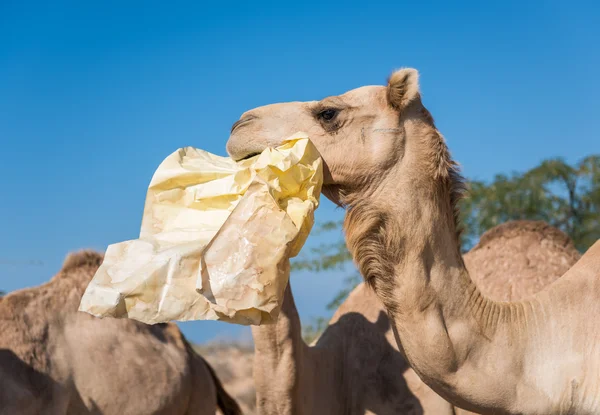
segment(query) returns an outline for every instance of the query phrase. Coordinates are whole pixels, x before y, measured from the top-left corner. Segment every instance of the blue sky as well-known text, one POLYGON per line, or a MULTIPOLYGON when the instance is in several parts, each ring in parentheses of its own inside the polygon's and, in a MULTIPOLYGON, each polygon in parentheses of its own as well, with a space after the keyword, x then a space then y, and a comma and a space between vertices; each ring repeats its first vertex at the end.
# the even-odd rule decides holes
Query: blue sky
MULTIPOLYGON (((495 173, 529 169, 545 157, 561 156, 572 162, 600 149, 597 121, 600 110, 600 24, 600 6, 591 2, 459 2, 431 1, 360 5, 352 2, 296 2, 290 6, 281 3, 201 2, 35 2, 3 0, 0 9, 0 288, 9 291, 47 281, 59 268, 66 252, 85 247, 104 249, 109 244, 137 237, 147 184, 160 161, 177 148, 192 145, 222 155, 230 127, 243 111, 272 102, 317 99, 368 84, 382 84, 393 69, 406 65, 419 69, 425 105, 430 109, 467 178, 490 179, 495 173)), ((301 273, 291 276, 297 303, 303 318, 326 314, 325 305, 340 287, 343 273, 313 275, 301 273)), ((224 323, 196 322, 182 324, 185 333, 196 342, 220 336, 246 336, 249 330, 224 323)), ((326 201, 316 214, 319 221, 340 217, 342 213, 326 201)), ((318 236, 312 235, 308 245, 318 243, 318 236)))

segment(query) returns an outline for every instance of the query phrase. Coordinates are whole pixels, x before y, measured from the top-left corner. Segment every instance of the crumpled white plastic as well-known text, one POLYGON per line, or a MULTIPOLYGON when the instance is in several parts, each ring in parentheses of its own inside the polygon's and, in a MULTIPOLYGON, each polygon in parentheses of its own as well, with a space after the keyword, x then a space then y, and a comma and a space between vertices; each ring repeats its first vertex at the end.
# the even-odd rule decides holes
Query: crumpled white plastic
POLYGON ((264 150, 260 155, 238 162, 191 147, 179 149, 164 160, 156 171, 148 189, 139 239, 113 244, 108 247, 103 262, 83 295, 79 310, 100 317, 126 317, 151 324, 176 320, 221 320, 244 325, 272 324, 277 319, 290 271, 289 258, 296 256, 305 242, 314 222, 313 212, 318 206, 322 183, 322 161, 317 150, 304 133, 298 133, 286 139, 278 148, 264 150))

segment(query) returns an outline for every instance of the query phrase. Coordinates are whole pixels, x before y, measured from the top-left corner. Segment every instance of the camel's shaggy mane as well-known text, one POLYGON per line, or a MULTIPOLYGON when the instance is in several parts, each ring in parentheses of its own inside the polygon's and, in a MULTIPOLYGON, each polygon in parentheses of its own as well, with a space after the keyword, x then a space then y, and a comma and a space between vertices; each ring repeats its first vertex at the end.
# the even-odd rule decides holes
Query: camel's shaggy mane
MULTIPOLYGON (((394 224, 395 218, 386 210, 376 208, 372 202, 362 203, 359 198, 354 198, 353 202, 346 204, 347 212, 344 224, 348 247, 352 253, 361 273, 369 285, 376 289, 376 284, 386 288, 392 286, 394 275, 393 264, 398 263, 403 254, 403 248, 408 241, 404 241, 394 224)), ((425 147, 430 149, 424 163, 433 179, 432 188, 438 203, 445 205, 444 211, 448 216, 448 222, 454 225, 458 260, 462 261, 460 246, 461 227, 459 203, 466 193, 465 181, 460 172, 459 165, 452 159, 444 138, 436 128, 430 112, 421 105, 419 97, 411 105, 419 105, 419 120, 426 125, 427 130, 422 139, 427 141, 425 147)), ((378 290, 379 295, 390 297, 388 304, 393 304, 391 294, 384 290, 378 290)))

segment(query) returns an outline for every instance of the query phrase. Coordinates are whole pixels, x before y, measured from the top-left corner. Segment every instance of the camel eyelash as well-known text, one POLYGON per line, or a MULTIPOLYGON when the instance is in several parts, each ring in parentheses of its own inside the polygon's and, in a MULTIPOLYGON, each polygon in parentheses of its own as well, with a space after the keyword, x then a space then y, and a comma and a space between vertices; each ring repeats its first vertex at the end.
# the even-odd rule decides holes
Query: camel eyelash
POLYGON ((322 115, 325 112, 331 110, 337 112, 335 113, 340 113, 341 109, 335 107, 327 106, 317 106, 312 109, 311 112, 314 117, 318 117, 322 115))

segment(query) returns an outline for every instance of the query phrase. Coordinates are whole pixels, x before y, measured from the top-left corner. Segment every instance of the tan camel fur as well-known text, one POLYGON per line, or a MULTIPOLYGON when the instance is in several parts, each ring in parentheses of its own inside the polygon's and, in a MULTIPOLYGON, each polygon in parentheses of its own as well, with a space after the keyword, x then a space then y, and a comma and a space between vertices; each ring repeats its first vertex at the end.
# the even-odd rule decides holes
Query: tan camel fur
POLYGON ((135 415, 160 414, 199 414, 214 415, 218 405, 225 414, 241 414, 235 401, 225 392, 210 366, 194 352, 175 324, 146 325, 129 319, 100 319, 78 311, 78 305, 84 290, 102 261, 102 255, 92 251, 82 251, 68 255, 60 272, 47 283, 37 287, 17 291, 0 298, 0 414, 45 414, 52 415, 75 414, 135 415))
POLYGON ((244 114, 231 133, 227 150, 236 159, 241 159, 281 142, 281 138, 302 130, 308 133, 323 156, 326 167, 324 193, 333 201, 346 208, 345 230, 347 244, 363 276, 386 308, 399 347, 413 369, 426 384, 455 405, 472 411, 512 414, 600 414, 600 256, 600 242, 595 243, 582 258, 558 280, 537 294, 519 302, 497 302, 485 297, 471 280, 459 249, 458 201, 463 193, 462 179, 430 114, 422 104, 416 69, 403 69, 392 73, 387 86, 362 87, 321 101, 275 104, 257 108, 244 114))
MULTIPOLYGON (((252 327, 256 348, 254 373, 257 390, 258 408, 261 414, 416 414, 439 415, 467 412, 454 407, 425 385, 408 365, 399 352, 384 308, 372 291, 360 283, 336 312, 321 337, 310 347, 302 341, 300 321, 289 286, 277 325, 252 327)), ((565 234, 543 222, 513 221, 496 227, 484 234, 477 246, 464 256, 468 268, 481 291, 499 301, 525 297, 538 291, 559 277, 579 259, 579 253, 565 234), (507 274, 511 274, 511 280, 504 279, 507 274)))

